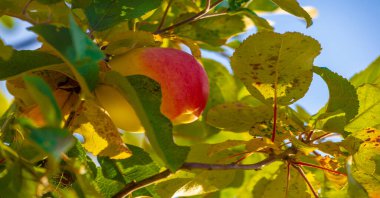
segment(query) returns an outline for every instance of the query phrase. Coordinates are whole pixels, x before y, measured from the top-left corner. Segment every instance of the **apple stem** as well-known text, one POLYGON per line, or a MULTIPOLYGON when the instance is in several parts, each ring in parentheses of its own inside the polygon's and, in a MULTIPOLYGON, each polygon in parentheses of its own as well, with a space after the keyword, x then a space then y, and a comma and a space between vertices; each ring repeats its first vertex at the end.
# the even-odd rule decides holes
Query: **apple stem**
POLYGON ((193 16, 189 18, 172 25, 166 28, 153 32, 153 34, 160 34, 173 29, 184 24, 196 21, 196 20, 200 19, 205 16, 208 12, 214 8, 222 2, 223 2, 223 0, 219 0, 212 4, 211 5, 211 0, 207 0, 206 8, 200 12, 193 16))
POLYGON ((315 198, 318 198, 318 195, 308 179, 307 178, 303 170, 300 166, 298 166, 293 163, 290 164, 298 171, 305 181, 312 192, 315 198))
POLYGON ((324 170, 337 174, 342 175, 348 176, 347 175, 338 171, 333 170, 323 167, 316 165, 303 162, 293 162, 293 163, 298 165, 311 167, 324 170))

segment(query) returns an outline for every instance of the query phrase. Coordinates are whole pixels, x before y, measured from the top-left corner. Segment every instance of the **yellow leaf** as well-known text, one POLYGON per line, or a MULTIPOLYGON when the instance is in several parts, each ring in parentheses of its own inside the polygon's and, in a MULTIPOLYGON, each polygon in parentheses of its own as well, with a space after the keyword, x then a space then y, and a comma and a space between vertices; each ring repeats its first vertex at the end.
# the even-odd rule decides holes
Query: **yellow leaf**
POLYGON ((246 147, 247 151, 253 151, 251 152, 263 150, 268 148, 272 148, 274 151, 278 151, 279 153, 280 149, 268 138, 262 137, 264 138, 256 138, 251 140, 246 143, 246 147))
POLYGON ((107 156, 113 159, 124 159, 129 157, 133 154, 131 152, 123 142, 121 137, 117 129, 109 117, 104 110, 94 103, 90 101, 86 101, 83 105, 83 111, 81 115, 77 118, 75 125, 79 127, 74 131, 80 134, 84 137, 84 141, 83 145, 86 150, 97 156, 107 156))

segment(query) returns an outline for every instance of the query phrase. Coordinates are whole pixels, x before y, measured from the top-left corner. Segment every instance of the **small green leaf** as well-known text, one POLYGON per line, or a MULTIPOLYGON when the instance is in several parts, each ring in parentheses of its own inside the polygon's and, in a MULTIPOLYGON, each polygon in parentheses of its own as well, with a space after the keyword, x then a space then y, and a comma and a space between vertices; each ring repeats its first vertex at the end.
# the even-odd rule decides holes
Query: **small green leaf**
POLYGON ((127 145, 131 150, 133 154, 130 158, 121 160, 112 160, 108 158, 104 157, 99 157, 98 159, 100 166, 101 164, 103 174, 105 178, 116 180, 125 184, 135 181, 140 181, 156 174, 160 172, 160 167, 151 159, 150 155, 140 148, 132 145, 127 145))
POLYGON ((258 123, 268 120, 272 119, 273 115, 273 110, 269 107, 265 105, 254 107, 249 106, 241 103, 226 103, 224 104, 216 105, 208 111, 207 118, 207 123, 215 127, 230 131, 237 132, 247 132, 253 126, 258 123))
POLYGON ((350 81, 355 87, 359 87, 359 86, 367 83, 370 84, 380 84, 380 69, 379 71, 380 63, 380 57, 379 57, 374 61, 364 70, 354 75, 350 80, 350 81))
POLYGON ((0 24, 2 24, 5 28, 12 29, 14 26, 15 22, 13 18, 9 16, 4 15, 0 17, 0 24))
POLYGON ((122 1, 118 0, 116 1, 100 0, 98 1, 92 1, 85 9, 85 13, 86 15, 92 30, 99 31, 107 29, 121 22, 131 19, 138 18, 160 6, 163 0, 134 0, 122 1))
POLYGON ((346 115, 343 111, 339 110, 338 111, 329 113, 325 113, 318 117, 318 122, 317 122, 315 127, 318 129, 324 130, 325 131, 332 132, 343 133, 343 130, 347 122, 346 115))
POLYGON ((264 102, 273 105, 275 93, 277 97, 277 103, 283 105, 287 105, 292 103, 303 97, 309 88, 312 78, 312 72, 313 60, 320 52, 320 44, 312 38, 299 33, 290 33, 280 34, 272 32, 261 32, 251 36, 242 43, 236 50, 231 59, 231 65, 237 77, 239 77, 252 95, 264 102))
POLYGON ((75 141, 73 137, 67 130, 63 129, 48 127, 39 128, 35 128, 29 127, 30 133, 29 138, 35 143, 45 152, 49 154, 55 161, 59 161, 60 157, 61 159, 61 154, 66 152, 67 151, 74 145, 75 141))
POLYGON ((105 77, 105 82, 117 88, 134 108, 144 128, 150 143, 157 154, 171 171, 175 171, 182 165, 186 158, 189 148, 187 147, 179 146, 174 143, 172 133, 172 124, 166 117, 162 115, 160 110, 161 94, 159 84, 148 78, 143 76, 132 76, 127 79, 115 72, 108 72, 105 77))
POLYGON ((313 71, 319 75, 326 83, 329 89, 329 93, 330 95, 329 100, 325 109, 325 113, 331 113, 339 110, 343 111, 346 115, 346 120, 349 121, 357 115, 359 107, 358 95, 356 93, 355 87, 351 85, 349 81, 336 73, 331 71, 327 68, 313 66, 313 71))
POLYGON ((275 3, 279 6, 279 7, 288 12, 296 16, 304 18, 307 24, 307 27, 310 27, 312 24, 312 19, 310 15, 301 7, 297 1, 298 0, 270 0, 275 3))
POLYGON ((246 14, 254 23, 258 30, 259 31, 265 30, 268 31, 273 31, 274 29, 269 23, 267 20, 259 16, 253 11, 249 9, 245 8, 242 8, 236 11, 237 12, 242 12, 246 14))
MULTIPOLYGON (((346 125, 345 130, 352 132, 358 131, 370 127, 379 127, 380 123, 380 85, 364 84, 357 89, 357 91, 359 102, 359 110, 357 116, 354 118, 346 125)), ((341 101, 344 102, 346 101, 341 101)))
POLYGON ((59 128, 61 126, 62 118, 62 114, 59 106, 55 98, 51 89, 47 83, 41 78, 36 76, 25 76, 24 78, 25 84, 27 88, 28 91, 34 100, 39 106, 43 115, 44 118, 48 126, 55 127, 59 128))
POLYGON ((61 55, 64 60, 70 67, 81 87, 88 95, 94 89, 98 81, 98 75, 99 69, 98 62, 104 58, 103 54, 96 44, 91 41, 87 36, 79 27, 74 21, 73 17, 70 17, 70 29, 65 28, 52 25, 37 25, 30 28, 33 31, 38 34, 61 55))
POLYGON ((11 77, 22 74, 24 72, 31 71, 45 67, 47 67, 63 63, 61 59, 53 55, 44 52, 36 51, 20 50, 22 51, 13 51, 12 55, 7 61, 0 59, 0 80, 4 80, 11 77))
POLYGON ((317 150, 317 148, 309 145, 296 138, 292 135, 290 136, 290 140, 294 146, 295 147, 300 151, 302 152, 306 155, 307 155, 315 150, 317 150))

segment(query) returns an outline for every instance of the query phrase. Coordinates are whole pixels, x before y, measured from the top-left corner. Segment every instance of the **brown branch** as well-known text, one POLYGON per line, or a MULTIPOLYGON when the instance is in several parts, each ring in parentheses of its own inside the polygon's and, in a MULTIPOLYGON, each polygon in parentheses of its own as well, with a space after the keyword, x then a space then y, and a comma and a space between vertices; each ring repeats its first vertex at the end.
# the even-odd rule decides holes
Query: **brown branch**
MULTIPOLYGON (((198 163, 194 163, 190 162, 184 163, 180 169, 185 170, 199 169, 208 170, 259 170, 265 166, 274 162, 274 161, 287 159, 285 158, 296 153, 296 150, 293 148, 289 148, 282 153, 278 155, 270 155, 265 159, 261 161, 254 164, 234 164, 236 163, 228 164, 214 164, 198 163)), ((140 181, 136 182, 132 182, 128 184, 121 190, 112 197, 115 198, 123 198, 127 196, 133 192, 137 190, 152 184, 158 182, 158 181, 167 177, 171 174, 170 170, 166 170, 162 172, 140 181)))
POLYGON ((115 198, 123 198, 127 196, 131 193, 137 190, 147 186, 167 177, 171 174, 170 170, 166 170, 164 171, 159 173, 143 180, 136 182, 134 181, 128 184, 121 190, 116 194, 112 197, 115 198))
POLYGON ((169 0, 168 4, 165 10, 162 18, 158 27, 157 28, 156 33, 158 30, 159 32, 162 27, 164 23, 170 7, 173 1, 174 0, 169 0))
POLYGON ((189 18, 172 25, 166 28, 159 30, 156 31, 152 34, 160 34, 169 30, 171 30, 177 27, 187 23, 193 22, 203 17, 204 16, 211 10, 221 3, 224 0, 219 0, 212 4, 211 5, 211 0, 208 0, 207 3, 206 8, 200 12, 193 16, 189 18))
POLYGON ((324 170, 337 174, 347 176, 347 175, 338 171, 333 170, 320 166, 316 165, 303 162, 293 162, 293 163, 301 166, 305 166, 315 168, 324 170))
POLYGON ((315 198, 318 198, 318 195, 308 179, 307 178, 303 170, 300 166, 298 166, 293 163, 290 164, 298 171, 305 181, 309 187, 313 194, 315 198))

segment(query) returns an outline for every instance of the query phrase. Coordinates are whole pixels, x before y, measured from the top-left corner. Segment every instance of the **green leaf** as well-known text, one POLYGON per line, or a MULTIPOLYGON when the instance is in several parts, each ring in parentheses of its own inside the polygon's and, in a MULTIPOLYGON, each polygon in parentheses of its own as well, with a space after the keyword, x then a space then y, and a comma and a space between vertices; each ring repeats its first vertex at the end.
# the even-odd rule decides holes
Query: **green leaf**
POLYGON ((131 76, 126 79, 116 72, 108 72, 105 77, 105 82, 116 87, 134 108, 144 128, 150 143, 155 151, 165 164, 171 171, 175 171, 182 165, 186 158, 189 148, 176 145, 173 140, 172 133, 172 126, 170 121, 160 113, 161 94, 159 85, 149 78, 142 76, 131 76))
POLYGON ((330 113, 335 112, 339 110, 343 111, 345 114, 347 122, 357 115, 359 107, 358 95, 357 94, 354 86, 350 84, 350 82, 346 79, 336 73, 331 71, 327 68, 314 66, 313 71, 317 74, 322 77, 322 78, 326 83, 328 87, 330 96, 326 107, 325 108, 325 113, 330 113))
POLYGON ((297 1, 298 0, 270 0, 275 3, 282 9, 296 16, 304 18, 307 24, 307 27, 310 27, 312 24, 312 19, 310 15, 301 7, 297 1))
POLYGON ((318 42, 312 38, 299 33, 290 33, 280 34, 272 32, 261 32, 251 36, 242 43, 236 50, 231 59, 231 65, 236 75, 244 84, 252 95, 264 102, 273 105, 275 93, 277 97, 277 103, 283 105, 288 105, 303 97, 309 88, 312 78, 312 72, 313 60, 319 53, 321 48, 318 42))
POLYGON ((202 59, 202 65, 203 65, 208 77, 210 90, 209 91, 209 96, 206 108, 205 107, 204 113, 207 114, 208 110, 215 105, 220 104, 227 102, 232 102, 237 100, 237 88, 234 77, 230 73, 223 65, 218 62, 211 59, 202 59))
MULTIPOLYGON (((286 193, 287 170, 284 164, 277 172, 277 173, 272 176, 272 179, 263 178, 257 182, 252 192, 255 198, 278 197, 285 197, 286 193)), ((304 180, 300 174, 292 167, 290 167, 290 176, 289 187, 287 196, 288 198, 311 197, 308 191, 308 188, 304 180)))
POLYGON ((362 85, 367 83, 370 84, 380 84, 380 69, 379 71, 380 63, 380 57, 379 57, 374 61, 364 70, 354 75, 350 80, 351 83, 356 87, 358 87, 362 85))
POLYGON ((13 52, 13 48, 9 46, 6 46, 1 39, 0 37, 0 61, 5 60, 3 61, 8 61, 11 57, 13 52))
POLYGON ((135 181, 140 181, 144 179, 159 173, 160 168, 143 149, 132 145, 128 145, 133 154, 132 157, 126 159, 120 160, 112 160, 108 158, 104 157, 99 157, 98 159, 100 164, 102 168, 102 172, 105 178, 116 180, 125 184, 135 181))
POLYGON ((353 158, 352 174, 356 180, 358 182, 364 187, 370 197, 376 197, 380 194, 380 190, 378 187, 380 184, 380 165, 379 161, 380 157, 380 149, 379 145, 380 139, 380 131, 373 129, 367 129, 356 133, 355 135, 361 139, 367 138, 360 146, 358 152, 356 152, 353 158))
POLYGON ((248 16, 254 23, 258 30, 259 31, 266 30, 271 31, 275 30, 274 29, 269 23, 267 20, 257 15, 255 12, 251 10, 246 8, 243 8, 237 11, 241 11, 245 12, 246 16, 248 16))
POLYGON ((90 5, 85 8, 85 13, 92 29, 92 30, 99 31, 107 29, 121 22, 131 19, 137 18, 142 16, 152 10, 158 8, 161 4, 162 0, 130 0, 126 1, 116 0, 111 2, 107 0, 92 0, 90 5))
POLYGON ((2 176, 0 176, 0 192, 2 195, 6 195, 8 197, 16 198, 35 197, 36 195, 36 191, 38 184, 37 179, 39 178, 35 178, 31 173, 24 169, 22 167, 20 162, 16 162, 9 166, 8 166, 7 170, 2 173, 2 176))
POLYGON ((273 110, 269 107, 265 105, 254 107, 249 106, 241 103, 226 103, 224 104, 216 105, 208 111, 207 118, 207 123, 215 127, 230 131, 237 132, 247 132, 253 126, 258 123, 264 122, 264 121, 272 119, 273 115, 273 110))
POLYGON ((228 0, 229 6, 229 10, 234 11, 242 7, 242 5, 243 5, 249 1, 251 0, 228 0))
POLYGON ((61 55, 64 60, 70 67, 81 87, 88 95, 94 89, 98 81, 98 75, 99 69, 98 62, 104 58, 103 54, 96 44, 91 41, 87 36, 74 21, 73 17, 70 17, 70 29, 65 28, 52 25, 37 25, 30 28, 33 32, 38 34, 61 55))
POLYGON ((359 110, 357 116, 354 118, 346 125, 345 130, 352 132, 358 131, 370 127, 379 127, 380 123, 380 85, 364 84, 357 89, 357 91, 359 102, 359 110))
POLYGON ((15 22, 13 18, 9 16, 3 15, 5 16, 1 16, 0 19, 0 24, 2 24, 5 28, 12 29, 14 26, 15 22))
POLYGON ((40 108, 43 116, 48 126, 55 127, 59 128, 61 126, 62 118, 62 114, 59 106, 56 100, 50 87, 42 78, 35 76, 24 76, 25 85, 26 85, 28 91, 40 108))
POLYGON ((106 177, 103 174, 101 170, 101 168, 96 169, 98 170, 96 175, 95 182, 97 185, 99 189, 99 190, 103 197, 111 197, 121 190, 125 185, 125 184, 115 180, 110 179, 106 177))
POLYGON ((277 5, 270 0, 254 0, 247 6, 249 9, 261 11, 273 11, 277 9, 278 7, 277 5))
POLYGON ((8 60, 4 60, 0 59, 0 80, 4 80, 11 77, 22 74, 24 72, 30 71, 63 63, 61 59, 53 55, 44 52, 38 51, 34 51, 23 50, 19 51, 13 51, 12 56, 8 60))
POLYGON ((176 34, 182 37, 189 38, 195 41, 200 41, 213 46, 218 46, 222 45, 226 43, 227 39, 239 33, 244 32, 246 27, 242 16, 236 15, 228 16, 230 15, 224 15, 222 16, 213 17, 209 18, 206 18, 191 24, 187 24, 179 27, 174 30, 176 34))
POLYGON ((315 128, 320 129, 324 131, 333 132, 342 133, 345 131, 343 130, 347 122, 346 115, 343 111, 339 110, 338 111, 329 113, 324 113, 320 116, 318 118, 318 122, 316 122, 315 128))
POLYGON ((48 127, 38 128, 28 127, 30 131, 30 133, 29 138, 35 143, 45 152, 51 156, 55 161, 59 161, 60 157, 61 159, 61 154, 66 152, 67 151, 74 145, 75 141, 75 140, 71 134, 67 130, 58 128, 48 127))
MULTIPOLYGON (((9 106, 9 104, 7 100, 4 96, 2 91, 0 89, 0 117, 4 114, 5 113, 9 106)), ((1 118, 0 118, 0 124, 2 120, 1 118)))

